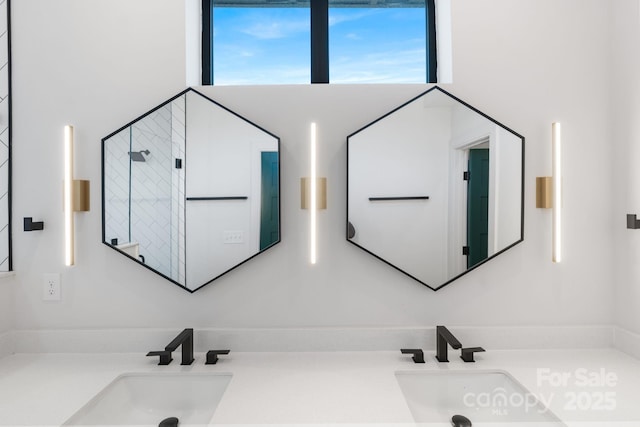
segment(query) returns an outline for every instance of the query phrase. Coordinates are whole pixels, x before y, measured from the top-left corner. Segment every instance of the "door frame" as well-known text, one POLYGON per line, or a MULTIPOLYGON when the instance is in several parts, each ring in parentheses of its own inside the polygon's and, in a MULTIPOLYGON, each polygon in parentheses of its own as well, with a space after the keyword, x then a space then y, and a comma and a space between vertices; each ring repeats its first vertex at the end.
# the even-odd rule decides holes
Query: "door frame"
POLYGON ((467 245, 467 181, 463 180, 463 174, 468 168, 469 149, 488 143, 490 168, 489 172, 488 257, 496 253, 497 208, 498 196, 496 189, 496 185, 498 177, 497 164, 497 148, 498 140, 496 127, 492 126, 490 130, 481 130, 469 133, 451 140, 449 176, 449 212, 448 233, 449 237, 448 262, 448 277, 454 277, 467 270, 466 256, 462 254, 462 247, 467 245))

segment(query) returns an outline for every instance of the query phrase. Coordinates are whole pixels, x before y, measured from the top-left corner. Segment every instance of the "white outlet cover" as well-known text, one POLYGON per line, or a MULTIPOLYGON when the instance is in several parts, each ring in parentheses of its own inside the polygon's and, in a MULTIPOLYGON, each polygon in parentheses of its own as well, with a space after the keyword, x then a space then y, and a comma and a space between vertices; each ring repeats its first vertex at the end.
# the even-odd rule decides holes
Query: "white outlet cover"
POLYGON ((61 297, 61 288, 60 273, 46 273, 42 275, 42 281, 43 301, 60 301, 61 297))

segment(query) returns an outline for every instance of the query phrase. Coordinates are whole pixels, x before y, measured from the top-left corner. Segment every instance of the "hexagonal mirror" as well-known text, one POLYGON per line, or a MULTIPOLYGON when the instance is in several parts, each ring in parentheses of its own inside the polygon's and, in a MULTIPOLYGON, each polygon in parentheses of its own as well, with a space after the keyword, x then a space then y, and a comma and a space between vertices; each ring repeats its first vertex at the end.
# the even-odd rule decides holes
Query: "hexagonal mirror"
POLYGON ((280 242, 280 181, 279 138, 195 90, 190 88, 165 102, 106 137, 102 140, 103 172, 103 242, 123 255, 187 290, 193 292, 280 242))
POLYGON ((348 183, 347 240, 431 289, 437 290, 517 244, 523 240, 523 187, 524 137, 440 88, 434 87, 347 137, 348 163, 348 183))

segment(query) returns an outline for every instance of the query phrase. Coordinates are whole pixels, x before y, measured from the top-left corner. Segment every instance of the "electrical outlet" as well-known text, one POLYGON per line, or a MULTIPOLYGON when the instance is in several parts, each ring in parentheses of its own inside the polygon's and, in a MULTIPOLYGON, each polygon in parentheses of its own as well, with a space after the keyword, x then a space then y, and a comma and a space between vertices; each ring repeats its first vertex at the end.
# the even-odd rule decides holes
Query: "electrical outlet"
POLYGON ((60 301, 61 297, 60 274, 58 273, 46 273, 42 275, 43 293, 43 300, 48 301, 60 301))

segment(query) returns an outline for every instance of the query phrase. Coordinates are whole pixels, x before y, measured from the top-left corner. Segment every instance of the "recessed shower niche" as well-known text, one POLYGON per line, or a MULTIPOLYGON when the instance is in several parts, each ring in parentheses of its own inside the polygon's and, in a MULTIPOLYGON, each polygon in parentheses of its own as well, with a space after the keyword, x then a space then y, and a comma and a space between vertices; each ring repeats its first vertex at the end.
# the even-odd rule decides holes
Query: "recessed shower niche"
POLYGON ((189 88, 104 138, 102 142, 103 201, 103 242, 121 254, 191 292, 195 291, 271 247, 280 241, 280 179, 279 138, 195 90, 189 88))
POLYGON ((437 290, 517 244, 523 240, 523 202, 524 138, 485 114, 438 87, 434 87, 347 137, 348 165, 347 240, 431 289, 437 290))

